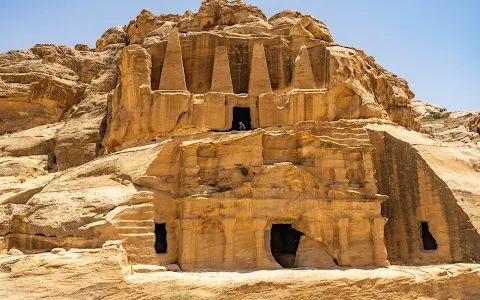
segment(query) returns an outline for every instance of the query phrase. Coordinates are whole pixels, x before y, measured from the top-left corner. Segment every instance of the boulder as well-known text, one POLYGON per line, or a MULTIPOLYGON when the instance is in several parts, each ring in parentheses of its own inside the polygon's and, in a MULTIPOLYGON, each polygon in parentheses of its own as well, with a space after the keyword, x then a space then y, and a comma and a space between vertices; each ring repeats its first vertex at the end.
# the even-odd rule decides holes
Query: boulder
POLYGON ((21 251, 15 248, 11 248, 7 253, 9 255, 22 255, 25 254, 21 251))
POLYGON ((51 251, 52 254, 62 254, 66 253, 66 250, 63 248, 53 248, 51 251))
POLYGON ((90 51, 90 49, 88 45, 82 44, 76 44, 74 48, 75 50, 80 51, 90 51))
POLYGON ((99 52, 109 45, 116 44, 122 44, 124 45, 128 43, 128 36, 125 30, 125 27, 121 26, 116 26, 111 28, 104 32, 100 38, 96 42, 96 51, 99 52))

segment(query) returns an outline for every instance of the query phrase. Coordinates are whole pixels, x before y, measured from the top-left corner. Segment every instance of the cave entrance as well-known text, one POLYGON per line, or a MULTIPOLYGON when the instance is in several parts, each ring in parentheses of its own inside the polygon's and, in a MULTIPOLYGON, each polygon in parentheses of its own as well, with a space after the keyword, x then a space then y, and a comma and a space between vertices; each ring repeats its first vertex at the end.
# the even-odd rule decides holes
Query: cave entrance
POLYGON ((271 240, 270 245, 273 256, 278 263, 284 268, 291 268, 294 266, 297 249, 299 244, 300 238, 303 234, 292 227, 291 224, 273 224, 271 230, 271 240))
POLYGON ((245 126, 245 130, 252 130, 251 123, 250 108, 237 107, 233 107, 233 117, 232 126, 231 130, 236 130, 236 131, 240 130, 239 127, 239 122, 242 122, 245 126))
POLYGON ((429 230, 428 222, 421 222, 421 234, 423 245, 423 249, 426 250, 436 250, 438 247, 437 243, 435 239, 429 230))
POLYGON ((160 224, 155 224, 155 250, 157 254, 163 254, 167 253, 167 239, 166 226, 165 222, 160 224))

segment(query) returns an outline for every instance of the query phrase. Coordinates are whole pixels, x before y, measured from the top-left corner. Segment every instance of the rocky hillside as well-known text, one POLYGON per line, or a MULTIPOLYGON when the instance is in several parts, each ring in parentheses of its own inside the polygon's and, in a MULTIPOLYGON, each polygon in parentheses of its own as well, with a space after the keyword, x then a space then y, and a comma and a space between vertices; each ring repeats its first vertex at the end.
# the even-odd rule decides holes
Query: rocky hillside
POLYGON ((480 115, 480 110, 474 111, 449 111, 445 108, 441 108, 424 101, 416 100, 412 100, 412 107, 415 114, 421 125, 420 132, 428 134, 436 139, 447 142, 452 142, 463 145, 480 148, 480 137, 479 133, 480 115))

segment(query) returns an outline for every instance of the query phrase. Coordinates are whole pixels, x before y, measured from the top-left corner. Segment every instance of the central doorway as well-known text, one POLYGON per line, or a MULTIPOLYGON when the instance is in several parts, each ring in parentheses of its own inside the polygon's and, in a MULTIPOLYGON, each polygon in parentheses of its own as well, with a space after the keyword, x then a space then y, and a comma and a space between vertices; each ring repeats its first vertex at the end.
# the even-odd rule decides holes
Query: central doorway
POLYGON ((273 256, 278 263, 284 268, 292 268, 294 265, 297 251, 300 239, 303 233, 296 230, 289 224, 273 224, 271 230, 271 239, 270 243, 271 249, 273 256))
POLYGON ((233 107, 233 118, 231 130, 235 130, 238 131, 239 129, 239 122, 242 122, 245 126, 245 130, 252 130, 251 123, 250 108, 238 107, 233 107))

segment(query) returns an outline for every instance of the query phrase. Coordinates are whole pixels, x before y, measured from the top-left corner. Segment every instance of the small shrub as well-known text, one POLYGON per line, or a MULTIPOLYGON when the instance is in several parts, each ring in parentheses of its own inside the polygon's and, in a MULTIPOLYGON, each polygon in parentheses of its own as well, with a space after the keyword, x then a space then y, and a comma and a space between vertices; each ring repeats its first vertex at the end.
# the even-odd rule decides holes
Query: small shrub
POLYGON ((430 112, 430 113, 422 118, 422 120, 426 120, 441 119, 441 115, 440 112, 430 112))
POLYGON ((240 170, 242 174, 242 175, 247 176, 249 174, 249 170, 245 167, 241 167, 240 170))

